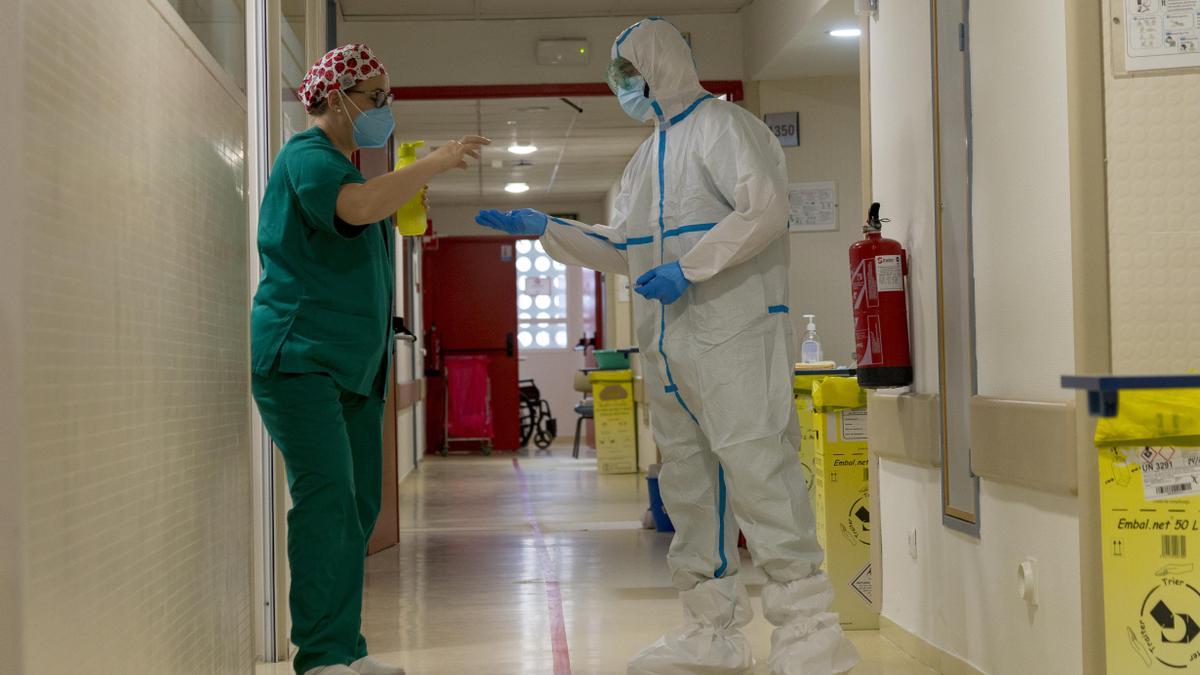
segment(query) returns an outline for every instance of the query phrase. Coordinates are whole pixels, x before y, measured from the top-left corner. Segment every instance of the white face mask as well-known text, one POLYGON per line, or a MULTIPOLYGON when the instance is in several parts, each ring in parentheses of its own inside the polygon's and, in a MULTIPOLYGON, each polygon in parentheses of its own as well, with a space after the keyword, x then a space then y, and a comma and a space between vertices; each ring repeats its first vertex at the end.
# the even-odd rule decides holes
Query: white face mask
POLYGON ((653 109, 653 101, 644 95, 645 87, 645 81, 640 75, 629 79, 625 88, 617 92, 619 102, 624 111, 637 122, 644 122, 650 119, 653 109))

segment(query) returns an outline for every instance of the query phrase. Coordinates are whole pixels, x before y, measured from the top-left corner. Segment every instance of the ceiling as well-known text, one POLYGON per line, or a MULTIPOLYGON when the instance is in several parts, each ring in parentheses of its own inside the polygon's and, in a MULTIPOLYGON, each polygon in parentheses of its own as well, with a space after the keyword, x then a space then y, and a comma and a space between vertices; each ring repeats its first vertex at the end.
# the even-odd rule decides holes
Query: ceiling
POLYGON ((859 40, 831 38, 826 32, 836 28, 857 27, 858 21, 853 0, 828 0, 819 10, 794 32, 789 41, 778 50, 771 62, 753 74, 754 79, 786 79, 804 77, 857 74, 859 69, 859 40))
MULTIPOLYGON (((485 149, 483 162, 472 162, 469 170, 443 173, 431 181, 431 199, 437 204, 484 207, 540 203, 591 202, 602 200, 640 144, 652 133, 652 126, 634 123, 622 110, 613 96, 571 98, 581 113, 559 98, 395 101, 396 140, 423 140, 432 148, 465 134, 476 133, 492 138, 495 144, 485 149), (520 157, 506 150, 515 139, 538 146, 537 153, 520 157), (531 188, 524 194, 508 194, 503 188, 509 182, 526 182, 531 188)), ((352 21, 427 20, 439 19, 490 20, 659 14, 736 13, 750 6, 754 0, 338 0, 345 19, 352 21)), ((857 40, 840 43, 824 33, 830 27, 856 23, 853 0, 830 0, 785 48, 788 55, 768 65, 772 78, 785 78, 857 72, 858 61, 857 40)))
POLYGON ((485 149, 482 162, 472 162, 469 171, 449 171, 430 182, 431 199, 440 204, 483 206, 540 201, 599 201, 618 178, 641 142, 653 131, 651 126, 634 123, 620 108, 614 96, 570 98, 584 112, 579 112, 559 98, 531 98, 437 101, 398 101, 393 104, 397 125, 395 134, 397 141, 422 140, 434 147, 465 134, 478 133, 493 139, 493 145, 485 149), (514 140, 536 145, 539 151, 521 157, 506 151, 514 140), (507 194, 503 188, 508 182, 526 182, 531 191, 518 195, 507 194))
POLYGON ((345 19, 351 21, 378 20, 459 20, 537 18, 569 18, 658 14, 667 15, 735 13, 751 4, 754 0, 340 0, 338 4, 345 19))

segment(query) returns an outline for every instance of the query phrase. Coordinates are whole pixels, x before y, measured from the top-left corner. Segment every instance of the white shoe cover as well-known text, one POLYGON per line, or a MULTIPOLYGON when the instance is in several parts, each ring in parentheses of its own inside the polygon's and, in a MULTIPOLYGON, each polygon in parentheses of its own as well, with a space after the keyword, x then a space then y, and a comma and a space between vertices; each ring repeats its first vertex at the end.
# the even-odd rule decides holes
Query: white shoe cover
POLYGON ((683 626, 668 633, 634 657, 628 668, 628 675, 748 675, 753 672, 754 663, 748 642, 739 629, 749 623, 753 615, 748 594, 735 576, 704 582, 680 595, 684 610, 685 622, 683 626))
POLYGON ((334 665, 320 666, 306 671, 304 675, 357 675, 354 670, 350 669, 347 665, 334 665))
POLYGON ((359 675, 405 675, 404 669, 396 666, 392 666, 382 662, 372 657, 367 656, 349 665, 351 670, 359 675))
POLYGON ((770 583, 763 587, 762 596, 765 617, 777 627, 772 636, 772 647, 768 662, 771 675, 830 675, 849 672, 859 661, 857 650, 845 637, 839 623, 838 616, 828 610, 833 598, 833 590, 824 574, 819 574, 785 584, 770 583))

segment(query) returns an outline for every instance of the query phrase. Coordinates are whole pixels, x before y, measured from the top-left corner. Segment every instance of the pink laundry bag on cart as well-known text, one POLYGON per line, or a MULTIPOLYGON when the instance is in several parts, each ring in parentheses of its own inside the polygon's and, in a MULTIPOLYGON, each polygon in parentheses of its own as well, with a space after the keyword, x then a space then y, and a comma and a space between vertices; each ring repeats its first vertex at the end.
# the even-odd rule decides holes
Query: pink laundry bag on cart
POLYGON ((489 357, 476 355, 454 355, 445 357, 445 366, 448 390, 449 409, 447 419, 447 431, 450 438, 477 439, 492 439, 494 435, 489 393, 489 357))

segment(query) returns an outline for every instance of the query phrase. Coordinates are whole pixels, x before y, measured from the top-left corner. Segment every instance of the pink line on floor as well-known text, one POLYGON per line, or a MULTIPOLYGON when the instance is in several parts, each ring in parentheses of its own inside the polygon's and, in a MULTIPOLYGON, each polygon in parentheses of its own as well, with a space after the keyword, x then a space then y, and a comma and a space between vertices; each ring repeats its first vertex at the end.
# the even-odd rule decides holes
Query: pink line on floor
POLYGON ((516 457, 512 460, 520 488, 526 519, 533 533, 544 584, 546 590, 550 635, 554 658, 554 675, 572 675, 571 665, 566 632, 561 589, 554 564, 538 523, 533 511, 527 478, 516 457))

